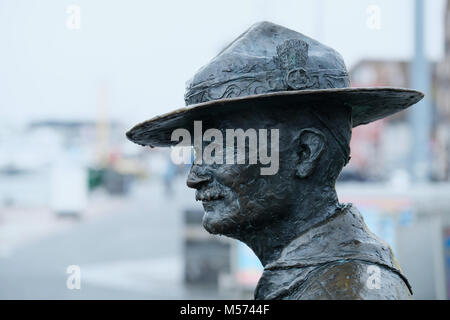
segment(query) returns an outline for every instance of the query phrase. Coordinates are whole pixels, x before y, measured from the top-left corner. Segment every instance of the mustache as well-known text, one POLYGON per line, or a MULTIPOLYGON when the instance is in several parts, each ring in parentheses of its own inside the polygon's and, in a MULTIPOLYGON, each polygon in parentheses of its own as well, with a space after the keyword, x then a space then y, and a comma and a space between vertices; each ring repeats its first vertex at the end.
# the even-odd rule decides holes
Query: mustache
POLYGON ((226 191, 225 191, 220 188, 216 186, 207 186, 204 188, 200 189, 196 191, 195 196, 196 201, 207 201, 224 199, 226 195, 226 191))

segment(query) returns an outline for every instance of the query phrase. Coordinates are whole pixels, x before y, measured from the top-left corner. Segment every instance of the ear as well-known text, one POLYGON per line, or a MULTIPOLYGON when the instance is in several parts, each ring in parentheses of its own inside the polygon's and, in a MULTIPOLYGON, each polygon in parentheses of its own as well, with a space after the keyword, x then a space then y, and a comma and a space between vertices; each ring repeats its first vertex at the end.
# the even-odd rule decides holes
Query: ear
POLYGON ((298 142, 299 140, 299 162, 296 167, 297 171, 296 175, 300 178, 305 178, 309 176, 314 170, 319 160, 321 155, 324 150, 326 142, 326 138, 322 132, 316 129, 312 128, 308 128, 302 130, 299 135, 298 142))

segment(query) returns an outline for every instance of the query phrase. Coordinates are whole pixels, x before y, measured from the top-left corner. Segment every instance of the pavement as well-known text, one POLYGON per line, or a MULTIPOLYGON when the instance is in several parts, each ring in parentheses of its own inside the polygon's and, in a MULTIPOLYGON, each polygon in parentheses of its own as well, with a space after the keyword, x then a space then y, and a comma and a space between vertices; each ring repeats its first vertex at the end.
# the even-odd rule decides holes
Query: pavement
POLYGON ((80 219, 68 217, 59 217, 46 208, 23 209, 17 208, 0 208, 0 299, 210 299, 231 298, 226 294, 222 293, 213 288, 188 288, 183 285, 182 234, 182 212, 187 208, 200 207, 195 201, 194 192, 185 186, 184 176, 175 181, 173 191, 169 197, 160 183, 156 182, 136 183, 127 197, 110 197, 103 194, 94 195, 90 201, 89 207, 80 219), (67 282, 72 274, 66 273, 68 267, 74 265, 80 267, 80 289, 68 289, 67 282))

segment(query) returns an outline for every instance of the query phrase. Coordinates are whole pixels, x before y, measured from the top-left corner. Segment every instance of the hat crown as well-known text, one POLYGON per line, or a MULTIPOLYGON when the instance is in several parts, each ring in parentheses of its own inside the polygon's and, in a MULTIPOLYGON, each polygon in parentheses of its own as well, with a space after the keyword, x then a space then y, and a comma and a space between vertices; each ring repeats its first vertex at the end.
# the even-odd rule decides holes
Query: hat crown
POLYGON ((186 105, 228 98, 247 96, 272 92, 295 90, 342 88, 349 87, 350 82, 345 64, 339 53, 332 49, 300 33, 269 22, 256 23, 225 48, 208 64, 201 68, 187 84, 185 99, 186 105))

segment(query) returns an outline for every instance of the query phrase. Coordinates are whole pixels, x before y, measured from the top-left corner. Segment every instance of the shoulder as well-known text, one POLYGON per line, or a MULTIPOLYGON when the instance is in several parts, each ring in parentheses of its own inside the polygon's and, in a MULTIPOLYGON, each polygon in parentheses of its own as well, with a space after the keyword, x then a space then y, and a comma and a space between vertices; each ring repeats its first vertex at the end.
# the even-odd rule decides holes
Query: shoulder
POLYGON ((313 272, 303 284, 291 292, 286 299, 318 300, 398 300, 411 299, 412 296, 407 285, 401 276, 396 272, 380 264, 372 264, 368 262, 362 262, 353 260, 339 263, 332 263, 319 268, 313 272))

